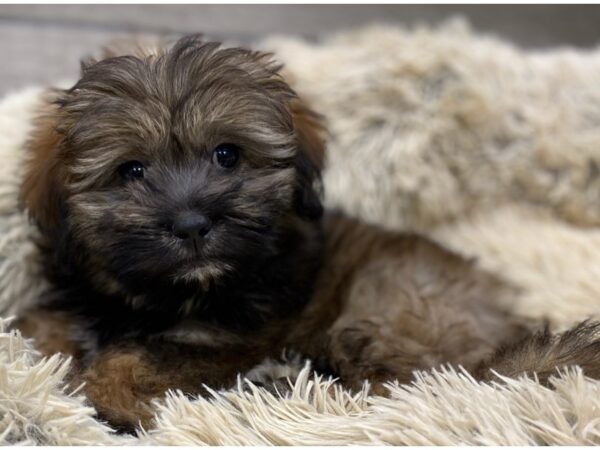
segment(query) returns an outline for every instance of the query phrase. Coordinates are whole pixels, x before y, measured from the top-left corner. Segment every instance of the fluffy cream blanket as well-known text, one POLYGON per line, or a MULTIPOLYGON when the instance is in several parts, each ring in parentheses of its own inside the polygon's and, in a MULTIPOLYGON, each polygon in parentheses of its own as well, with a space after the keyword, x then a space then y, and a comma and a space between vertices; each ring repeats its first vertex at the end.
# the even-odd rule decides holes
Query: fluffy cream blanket
MULTIPOLYGON (((545 52, 524 52, 500 40, 475 34, 463 23, 450 23, 438 28, 410 30, 376 27, 344 33, 316 44, 288 38, 271 38, 262 44, 284 61, 295 86, 328 120, 330 132, 329 165, 325 178, 328 205, 341 206, 365 219, 399 229, 415 229, 428 234, 514 284, 521 292, 514 300, 514 310, 526 317, 547 317, 556 330, 600 312, 600 51, 557 50, 545 52)), ((238 389, 214 393, 211 398, 189 399, 176 391, 156 401, 156 424, 134 437, 118 435, 92 417, 94 412, 79 393, 67 390, 62 381, 70 363, 59 355, 43 360, 17 332, 7 332, 5 320, 0 321, 0 442, 27 444, 311 444, 600 444, 600 382, 585 378, 577 367, 556 375, 549 390, 527 377, 497 385, 477 383, 466 372, 449 368, 418 374, 413 385, 390 385, 390 398, 369 395, 367 386, 359 395, 346 392, 332 381, 316 377, 308 367, 276 367, 266 361, 262 370, 288 370, 296 374, 292 394, 280 399, 240 378, 238 389)), ((0 103, 0 314, 7 318, 33 302, 45 286, 32 238, 35 232, 18 209, 17 196, 23 149, 33 109, 39 101, 39 90, 35 89, 11 96, 0 103)))

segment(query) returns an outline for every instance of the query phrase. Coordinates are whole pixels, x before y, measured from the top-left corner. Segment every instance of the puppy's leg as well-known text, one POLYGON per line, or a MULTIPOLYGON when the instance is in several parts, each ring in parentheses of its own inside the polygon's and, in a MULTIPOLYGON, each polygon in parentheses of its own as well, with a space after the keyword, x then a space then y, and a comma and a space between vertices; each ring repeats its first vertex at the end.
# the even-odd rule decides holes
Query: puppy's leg
POLYGON ((223 349, 207 347, 199 347, 159 341, 155 342, 132 343, 110 347, 98 353, 92 362, 80 376, 80 381, 85 382, 84 392, 97 410, 100 417, 122 430, 132 430, 140 424, 148 428, 154 413, 150 405, 153 399, 163 397, 168 389, 178 389, 189 395, 203 395, 207 393, 203 385, 216 389, 232 387, 235 383, 238 373, 248 370, 259 362, 264 356, 252 348, 231 348, 223 349))
POLYGON ((107 421, 112 425, 124 431, 132 431, 136 425, 142 424, 147 425, 152 417, 150 402, 153 398, 158 397, 174 385, 169 372, 161 370, 154 358, 141 347, 129 346, 100 352, 94 359, 90 366, 78 377, 79 381, 85 382, 84 391, 88 399, 96 409, 100 418, 107 421))
POLYGON ((250 369, 266 356, 256 348, 240 348, 236 346, 221 348, 195 346, 158 341, 132 342, 121 345, 114 345, 98 351, 93 337, 79 318, 66 312, 37 308, 28 311, 12 325, 21 331, 25 337, 34 338, 34 345, 43 355, 48 356, 58 353, 74 357, 73 368, 67 381, 73 388, 85 383, 83 390, 101 418, 123 431, 131 431, 140 424, 147 426, 151 423, 153 412, 150 405, 152 399, 161 397, 170 389, 179 389, 190 395, 206 394, 203 384, 214 388, 231 387, 236 381, 237 374, 250 369))
POLYGON ((531 375, 536 374, 541 383, 546 384, 550 375, 557 375, 557 369, 569 366, 577 365, 581 367, 585 375, 600 380, 600 322, 584 322, 560 334, 552 335, 547 329, 527 337, 511 345, 502 348, 491 357, 481 363, 474 373, 475 377, 482 380, 492 380, 496 377, 494 372, 510 377, 516 377, 523 374, 531 375))
POLYGON ((505 313, 500 306, 503 296, 512 295, 513 291, 496 279, 478 270, 470 263, 429 242, 417 240, 400 253, 388 252, 381 257, 374 255, 372 260, 355 271, 340 315, 328 332, 328 357, 333 369, 346 384, 356 387, 365 379, 372 381, 376 390, 382 393, 380 383, 394 379, 404 383, 412 380, 414 369, 426 369, 449 363, 472 369, 483 359, 490 356, 501 345, 521 338, 529 332, 522 321, 505 313))

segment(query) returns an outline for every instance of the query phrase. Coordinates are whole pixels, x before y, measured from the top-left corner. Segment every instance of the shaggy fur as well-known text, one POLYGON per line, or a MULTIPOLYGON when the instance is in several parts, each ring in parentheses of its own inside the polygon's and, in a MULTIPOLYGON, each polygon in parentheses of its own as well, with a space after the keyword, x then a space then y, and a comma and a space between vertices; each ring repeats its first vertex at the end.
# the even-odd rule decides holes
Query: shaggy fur
POLYGON ((426 231, 485 209, 496 209, 499 204, 518 203, 541 208, 558 218, 580 226, 600 225, 600 153, 597 148, 600 137, 600 91, 596 86, 600 71, 598 50, 580 51, 566 47, 550 51, 526 52, 486 34, 474 35, 463 21, 452 21, 434 30, 376 26, 337 35, 317 44, 285 36, 269 39, 262 45, 279 56, 295 89, 320 113, 331 119, 328 127, 334 137, 328 144, 328 168, 324 178, 329 206, 341 207, 364 219, 396 228, 426 231))
POLYGON ((191 395, 233 385, 238 374, 287 349, 299 352, 355 390, 369 379, 382 394, 385 381, 410 382, 414 371, 452 362, 487 378, 490 365, 502 367, 510 360, 510 375, 576 364, 585 358, 591 375, 599 375, 594 326, 577 329, 575 345, 567 333, 553 350, 551 339, 527 338, 525 326, 502 310, 505 287, 470 264, 420 236, 389 233, 330 212, 321 225, 321 207, 316 187, 323 155, 320 124, 282 79, 268 55, 203 42, 193 37, 180 40, 171 50, 146 56, 113 56, 84 66, 81 80, 70 90, 57 92, 51 108, 37 126, 30 145, 32 156, 23 186, 23 201, 42 234, 41 246, 46 255, 47 278, 55 285, 34 310, 25 314, 16 326, 37 340, 48 355, 59 351, 76 357, 77 371, 72 382, 85 381, 85 392, 103 418, 125 428, 151 420, 150 400, 176 387, 191 395), (176 232, 182 214, 202 214, 203 237, 176 232), (219 147, 235 151, 234 166, 224 166, 217 158, 219 147), (495 349, 517 342, 486 361, 495 349), (133 163, 144 176, 128 175, 133 163), (568 353, 585 343, 586 353, 568 353))
MULTIPOLYGON (((401 413, 402 397, 394 397, 393 402, 385 405, 379 402, 375 421, 371 422, 363 416, 348 418, 347 428, 339 415, 345 413, 331 402, 324 410, 309 412, 310 407, 306 405, 306 412, 311 415, 311 426, 304 423, 294 432, 294 407, 287 408, 280 403, 256 410, 251 405, 258 406, 262 400, 257 396, 249 403, 238 403, 234 395, 229 399, 242 408, 242 416, 249 418, 260 435, 275 442, 317 442, 322 437, 331 442, 370 442, 421 443, 467 442, 482 443, 499 442, 508 443, 594 442, 589 432, 594 426, 584 426, 590 419, 586 407, 580 400, 595 398, 592 393, 583 394, 584 387, 594 390, 593 384, 572 378, 566 380, 552 397, 534 384, 523 381, 513 383, 515 395, 482 386, 481 390, 461 384, 452 374, 445 374, 437 387, 434 380, 419 382, 425 396, 420 400, 417 394, 406 398, 407 414, 401 413), (452 433, 448 433, 449 418, 453 413, 447 409, 454 406, 460 411, 473 411, 471 426, 461 428, 455 423, 452 433), (318 426, 320 413, 337 415, 335 428, 337 437, 318 426), (577 420, 576 428, 563 428, 557 420, 564 413, 570 414, 568 421, 577 420), (391 426, 395 409, 397 424, 408 424, 410 428, 391 426), (365 424, 368 440, 360 437, 360 424, 365 424), (280 410, 286 420, 278 426, 275 418, 280 410), (527 408, 533 397, 539 406, 528 412, 527 408), (409 419, 422 412, 422 425, 409 419), (510 410, 502 412, 497 409, 502 405, 512 405, 510 410), (299 433, 301 429, 314 431, 315 436, 299 433), (511 423, 502 423, 501 417, 515 418, 511 423), (487 414, 477 406, 479 401, 486 405, 487 414), (422 402, 427 399, 439 398, 441 403, 422 402), (551 409, 556 402, 560 402, 560 411, 551 409), (473 403, 467 406, 461 399, 472 399, 473 403), (535 422, 544 428, 527 425, 535 422), (437 413, 441 419, 438 424, 435 418, 437 413), (284 429, 280 427, 284 422, 289 425, 284 429)), ((514 208, 500 208, 491 215, 481 215, 472 221, 448 226, 436 234, 460 250, 481 255, 485 265, 508 275, 527 290, 522 303, 517 305, 519 309, 532 315, 544 311, 543 300, 551 298, 555 307, 546 311, 557 321, 574 317, 593 307, 591 300, 586 303, 586 299, 593 289, 593 283, 586 289, 577 291, 580 282, 585 280, 585 272, 575 270, 582 264, 568 265, 575 257, 593 263, 592 253, 579 251, 594 245, 595 239, 593 233, 568 227, 543 217, 514 208), (564 243, 559 258, 552 259, 553 249, 558 241, 564 243), (560 292, 566 292, 567 285, 571 287, 568 302, 559 303, 560 292), (538 249, 535 240, 527 240, 528 232, 542 239, 538 249), (548 290, 549 297, 545 293, 547 284, 557 287, 555 291, 548 290), (512 267, 505 264, 509 260, 518 264, 512 267), (497 247, 499 242, 506 242, 509 246, 497 247), (557 266, 564 266, 564 270, 554 271, 557 266), (506 229, 513 229, 515 233, 507 234, 506 229), (538 263, 551 261, 550 265, 538 263), (564 248, 571 249, 565 254, 564 248)), ((218 415, 229 421, 241 413, 231 410, 232 416, 228 416, 221 403, 217 402, 205 433, 192 410, 183 404, 184 399, 174 399, 167 408, 182 408, 158 424, 159 428, 180 442, 233 442, 224 435, 220 438, 209 432, 219 420, 218 415), (176 432, 168 428, 176 426, 171 420, 181 424, 186 415, 190 421, 196 420, 194 427, 198 432, 192 435, 181 429, 176 432)), ((267 442, 253 439, 250 433, 244 432, 240 422, 239 432, 240 442, 267 442)), ((451 35, 442 35, 440 43, 464 41, 451 35)), ((202 403, 195 403, 195 411, 202 411, 202 403)), ((382 197, 371 197, 371 202, 376 204, 382 197)), ((172 442, 164 435, 158 442, 172 442)), ((333 418, 322 416, 323 420, 329 424, 333 418)), ((205 419, 210 411, 201 414, 205 419)), ((327 425, 327 430, 332 430, 331 425, 327 425)), ((235 426, 231 421, 227 427, 235 426)), ((297 395, 304 396, 298 389, 297 395)), ((405 44, 410 48, 410 40, 405 44)), ((566 128, 570 124, 562 122, 566 128)), ((577 159, 579 154, 572 156, 577 159)))
MULTIPOLYGON (((87 403, 81 392, 74 392, 65 385, 64 378, 69 371, 69 363, 57 355, 43 359, 17 331, 8 332, 3 320, 0 324, 0 393, 2 397, 0 404, 0 440, 1 444, 42 445, 328 445, 390 445, 492 445, 589 445, 598 444, 599 382, 585 378, 579 369, 561 373, 551 379, 552 389, 542 387, 532 379, 506 380, 501 384, 476 383, 465 371, 444 370, 418 374, 411 385, 391 385, 388 397, 372 396, 366 388, 357 393, 348 392, 332 381, 314 375, 309 367, 286 365, 288 372, 293 368, 295 381, 286 397, 279 397, 243 379, 231 390, 211 393, 209 398, 190 398, 179 392, 172 392, 154 406, 156 417, 153 427, 134 436, 118 434, 93 417, 95 411, 87 403)), ((263 368, 271 371, 274 364, 266 363, 263 368)))

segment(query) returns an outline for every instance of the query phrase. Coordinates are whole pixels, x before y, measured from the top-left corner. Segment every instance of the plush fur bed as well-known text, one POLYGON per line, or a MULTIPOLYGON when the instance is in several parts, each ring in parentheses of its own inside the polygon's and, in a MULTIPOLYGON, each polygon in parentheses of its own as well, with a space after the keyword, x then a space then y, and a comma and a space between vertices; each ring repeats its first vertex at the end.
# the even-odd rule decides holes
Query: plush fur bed
MULTIPOLYGON (((511 307, 524 317, 547 317, 554 330, 600 313, 600 49, 581 51, 564 49, 527 53, 499 40, 473 33, 463 22, 452 22, 435 29, 370 28, 345 33, 316 44, 283 37, 269 38, 262 47, 274 50, 284 62, 295 87, 327 118, 330 131, 329 160, 325 180, 328 205, 342 207, 368 220, 399 229, 415 229, 428 234, 514 284, 520 291, 511 307)), ((216 393, 210 399, 189 399, 177 392, 156 401, 156 426, 134 437, 117 435, 96 420, 80 394, 66 390, 62 381, 69 364, 58 355, 43 360, 17 332, 7 332, 5 319, 0 324, 0 443, 52 444, 310 444, 600 444, 600 382, 586 379, 576 367, 557 375, 550 390, 530 379, 508 380, 502 385, 479 384, 457 368, 419 374, 414 385, 390 385, 390 399, 368 395, 368 386, 361 394, 347 394, 331 381, 315 377, 303 361, 292 361, 286 368, 267 361, 259 370, 296 374, 293 393, 280 399, 241 380, 238 390, 216 393)), ((33 110, 39 101, 39 88, 9 96, 0 103, 0 314, 6 318, 32 303, 44 287, 32 238, 35 233, 17 207, 17 194, 25 139, 33 110)))

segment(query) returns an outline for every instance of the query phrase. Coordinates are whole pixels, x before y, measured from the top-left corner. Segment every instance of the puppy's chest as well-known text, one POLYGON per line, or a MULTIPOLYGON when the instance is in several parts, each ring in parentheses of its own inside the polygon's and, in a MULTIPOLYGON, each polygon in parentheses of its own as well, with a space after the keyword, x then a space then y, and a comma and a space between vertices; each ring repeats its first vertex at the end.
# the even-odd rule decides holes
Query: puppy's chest
MULTIPOLYGON (((211 347, 232 347, 251 341, 268 340, 270 336, 278 334, 278 330, 285 328, 284 323, 287 317, 293 317, 298 308, 283 303, 291 297, 285 293, 264 290, 240 292, 233 290, 229 291, 212 292, 205 296, 185 296, 180 299, 150 298, 133 303, 117 297, 88 296, 86 303, 79 300, 87 296, 81 294, 70 296, 71 301, 63 299, 54 305, 57 309, 73 311, 96 337, 99 347, 131 340, 153 341, 157 340, 192 346, 211 347)), ((296 304, 303 303, 297 299, 296 304)))

